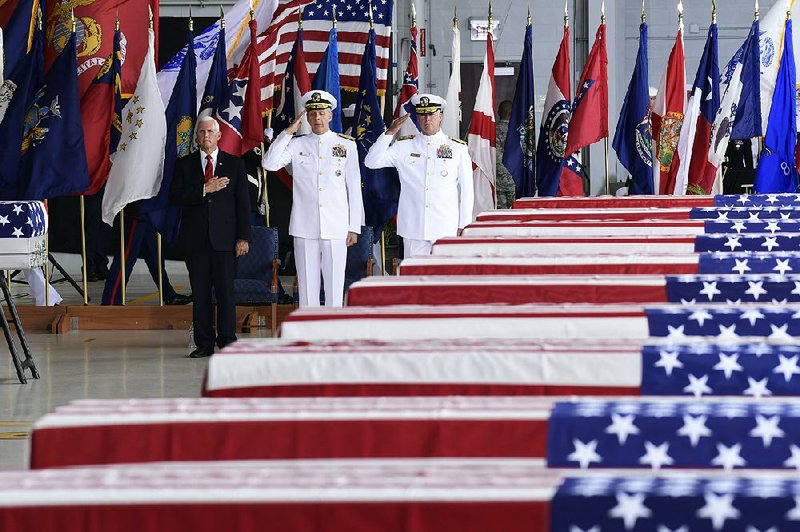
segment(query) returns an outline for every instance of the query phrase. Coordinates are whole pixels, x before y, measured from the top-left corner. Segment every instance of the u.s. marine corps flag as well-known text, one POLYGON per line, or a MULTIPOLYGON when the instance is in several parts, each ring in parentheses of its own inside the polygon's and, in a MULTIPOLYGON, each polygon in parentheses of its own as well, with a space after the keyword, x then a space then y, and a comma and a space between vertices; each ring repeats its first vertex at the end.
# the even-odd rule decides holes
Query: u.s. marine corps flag
POLYGON ((117 0, 113 1, 95 0, 52 0, 47 3, 45 27, 46 31, 46 41, 45 60, 47 69, 64 46, 70 34, 71 15, 74 10, 77 44, 79 96, 83 96, 107 58, 112 53, 116 19, 122 20, 123 28, 121 38, 122 58, 122 93, 129 95, 136 89, 140 70, 147 50, 147 35, 149 24, 148 6, 152 11, 156 38, 158 34, 159 4, 158 0, 117 0))
POLYGON ((115 217, 129 202, 152 197, 159 191, 161 185, 167 128, 166 129, 165 111, 157 84, 154 57, 154 33, 151 29, 149 33, 149 47, 143 63, 135 93, 122 110, 122 134, 108 179, 102 205, 102 216, 105 223, 112 225, 115 217))

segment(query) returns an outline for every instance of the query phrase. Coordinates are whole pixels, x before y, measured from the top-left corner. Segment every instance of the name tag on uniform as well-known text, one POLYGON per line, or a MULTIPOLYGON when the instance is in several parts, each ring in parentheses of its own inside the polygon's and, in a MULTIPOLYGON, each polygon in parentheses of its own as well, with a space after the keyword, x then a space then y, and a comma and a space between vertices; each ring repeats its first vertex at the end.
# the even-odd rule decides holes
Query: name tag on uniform
POLYGON ((343 158, 347 156, 347 151, 346 147, 340 144, 337 144, 332 147, 332 156, 335 157, 343 158))
POLYGON ((453 155, 452 154, 452 148, 446 144, 441 144, 437 150, 437 158, 452 159, 453 155))
POLYGON ((417 153, 410 153, 410 156, 413 157, 417 157, 417 158, 421 157, 421 154, 417 153))

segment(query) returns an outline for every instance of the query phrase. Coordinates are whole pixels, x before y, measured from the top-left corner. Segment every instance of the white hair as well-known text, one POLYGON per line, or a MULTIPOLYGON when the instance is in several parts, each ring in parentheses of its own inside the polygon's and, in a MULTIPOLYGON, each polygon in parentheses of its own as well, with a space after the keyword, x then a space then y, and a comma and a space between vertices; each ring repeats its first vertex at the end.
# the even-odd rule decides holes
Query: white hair
POLYGON ((218 121, 214 117, 206 115, 199 117, 196 123, 195 130, 195 134, 203 122, 209 122, 213 123, 212 129, 216 132, 220 132, 220 127, 218 121))

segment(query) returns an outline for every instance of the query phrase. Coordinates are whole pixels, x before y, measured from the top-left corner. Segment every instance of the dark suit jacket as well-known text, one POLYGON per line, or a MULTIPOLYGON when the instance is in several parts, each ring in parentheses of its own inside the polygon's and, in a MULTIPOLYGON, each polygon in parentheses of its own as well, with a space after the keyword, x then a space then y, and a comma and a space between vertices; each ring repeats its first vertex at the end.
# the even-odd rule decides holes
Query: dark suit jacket
POLYGON ((208 241, 214 251, 234 251, 236 240, 250 240, 250 205, 247 178, 243 161, 239 158, 219 150, 214 175, 218 177, 228 177, 230 181, 226 188, 203 196, 204 172, 200 155, 196 152, 179 159, 176 163, 170 190, 170 198, 173 203, 182 206, 182 217, 178 243, 188 251, 193 251, 207 246, 208 241))

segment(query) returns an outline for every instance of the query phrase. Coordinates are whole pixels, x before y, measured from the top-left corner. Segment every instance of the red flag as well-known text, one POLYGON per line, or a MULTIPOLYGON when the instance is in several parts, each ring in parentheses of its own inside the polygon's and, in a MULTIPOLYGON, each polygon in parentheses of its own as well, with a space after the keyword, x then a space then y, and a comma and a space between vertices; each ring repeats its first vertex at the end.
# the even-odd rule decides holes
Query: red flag
POLYGON ((241 155, 260 145, 263 141, 263 123, 262 119, 264 106, 261 97, 261 86, 260 68, 256 46, 257 38, 256 20, 250 20, 250 45, 248 50, 250 57, 245 59, 249 68, 247 89, 243 114, 241 155))
POLYGON ((595 40, 576 90, 576 96, 572 106, 573 114, 569 124, 569 131, 559 186, 559 196, 584 196, 583 181, 584 177, 583 168, 578 151, 608 136, 608 62, 606 46, 606 24, 601 24, 597 31, 595 40))
POLYGON ((685 62, 682 30, 679 30, 664 74, 661 81, 658 94, 652 110, 652 122, 653 144, 655 152, 654 165, 659 165, 659 170, 654 172, 655 190, 661 195, 674 193, 675 181, 670 179, 670 170, 678 143, 686 106, 685 71, 685 62))
POLYGON ((217 115, 222 135, 219 144, 220 149, 229 153, 240 156, 260 145, 263 139, 262 113, 263 105, 261 98, 261 82, 256 45, 256 23, 254 19, 249 22, 251 41, 241 63, 238 67, 229 85, 229 91, 228 98, 222 102, 218 110, 217 115))
POLYGON ((47 69, 64 46, 70 34, 71 14, 74 6, 77 39, 79 96, 82 98, 113 48, 113 39, 117 17, 124 23, 124 62, 122 70, 122 93, 129 95, 135 91, 142 65, 148 46, 149 15, 148 8, 152 9, 156 42, 158 41, 159 0, 117 0, 112 2, 96 0, 86 0, 82 2, 47 2, 45 60, 47 69))

